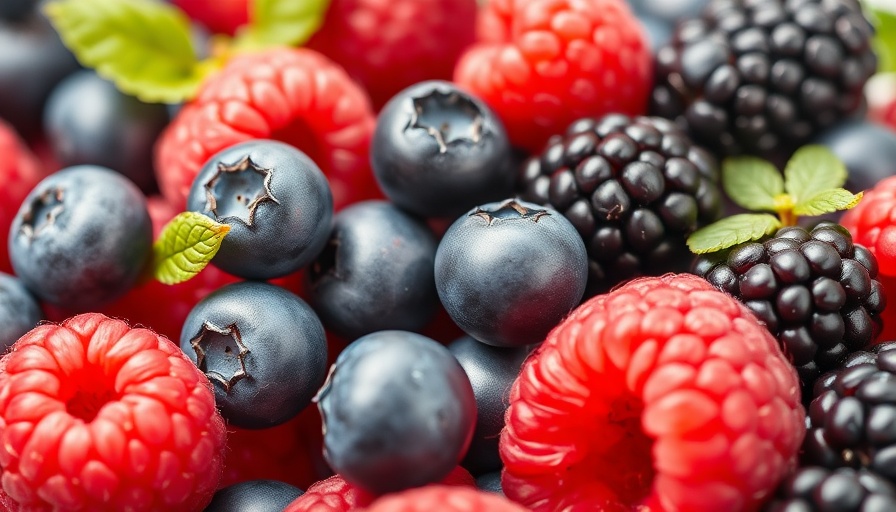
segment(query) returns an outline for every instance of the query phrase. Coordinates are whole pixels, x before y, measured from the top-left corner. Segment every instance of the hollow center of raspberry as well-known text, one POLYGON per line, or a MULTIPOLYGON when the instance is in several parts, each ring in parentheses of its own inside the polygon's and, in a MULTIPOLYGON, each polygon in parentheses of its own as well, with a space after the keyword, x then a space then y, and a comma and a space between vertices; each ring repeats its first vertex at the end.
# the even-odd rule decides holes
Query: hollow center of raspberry
POLYGON ((454 91, 447 93, 434 89, 430 94, 420 97, 413 98, 414 115, 411 127, 424 129, 435 139, 439 146, 441 152, 445 152, 448 144, 462 140, 477 144, 481 140, 484 117, 479 108, 468 98, 454 91))
POLYGON ((79 418, 86 422, 90 422, 95 418, 102 407, 108 403, 117 400, 117 395, 111 385, 102 381, 94 376, 77 379, 77 388, 74 394, 66 403, 66 410, 71 416, 79 418))
POLYGON ((256 165, 248 156, 234 164, 219 163, 217 172, 205 183, 207 203, 206 208, 213 213, 219 222, 229 219, 236 219, 249 226, 253 225, 257 206, 265 201, 277 202, 270 190, 270 181, 273 171, 256 165))
POLYGON ((37 237, 48 228, 56 223, 58 217, 64 210, 64 191, 60 188, 50 188, 35 197, 28 205, 23 214, 21 227, 21 231, 27 238, 32 239, 37 237))

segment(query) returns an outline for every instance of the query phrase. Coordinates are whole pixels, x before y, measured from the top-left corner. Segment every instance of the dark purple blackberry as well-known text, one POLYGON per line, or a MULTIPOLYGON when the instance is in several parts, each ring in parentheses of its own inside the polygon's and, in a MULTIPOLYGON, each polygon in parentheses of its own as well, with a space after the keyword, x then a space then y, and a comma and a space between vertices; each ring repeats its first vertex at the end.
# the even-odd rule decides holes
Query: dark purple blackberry
POLYGON ((776 499, 765 508, 769 512, 800 511, 871 512, 896 511, 896 341, 874 346, 870 351, 858 351, 847 357, 839 369, 823 374, 815 384, 807 420, 808 431, 802 447, 801 467, 779 486, 776 499))
POLYGON ((878 269, 876 259, 865 247, 853 243, 848 230, 836 224, 823 222, 810 231, 798 226, 781 228, 771 239, 738 245, 726 253, 701 256, 695 260, 694 272, 705 278, 718 288, 736 297, 752 310, 776 337, 798 371, 806 398, 819 374, 836 368, 850 353, 867 348, 880 331, 882 326, 880 314, 885 306, 885 298, 881 284, 877 279, 878 269))
POLYGON ((656 52, 656 84, 651 97, 651 113, 678 121, 688 129, 694 141, 720 154, 785 154, 808 141, 814 135, 863 107, 863 86, 876 69, 877 60, 871 46, 874 29, 864 16, 857 0, 711 0, 700 17, 679 24, 671 41, 656 52))
POLYGON ((631 277, 686 270, 692 258, 685 244, 687 235, 718 218, 722 209, 718 162, 708 151, 692 144, 685 133, 668 120, 652 117, 630 117, 614 114, 598 119, 583 118, 570 125, 565 134, 552 137, 541 154, 528 159, 522 167, 519 185, 521 197, 528 201, 551 207, 564 215, 575 227, 584 240, 589 255, 589 285, 587 295, 602 292, 631 277))

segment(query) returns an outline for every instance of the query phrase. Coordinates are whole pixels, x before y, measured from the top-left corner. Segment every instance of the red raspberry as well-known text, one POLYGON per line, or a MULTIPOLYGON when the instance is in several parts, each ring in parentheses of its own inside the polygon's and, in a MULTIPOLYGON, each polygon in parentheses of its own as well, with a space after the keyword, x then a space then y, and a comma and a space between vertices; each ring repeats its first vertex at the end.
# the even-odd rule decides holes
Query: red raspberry
POLYGON ((8 250, 7 241, 9 237, 9 230, 12 222, 26 196, 45 175, 38 161, 19 137, 12 126, 0 120, 0 182, 2 186, 0 190, 0 272, 12 273, 12 269, 8 256, 8 250))
POLYGON ((248 23, 249 19, 249 0, 172 0, 173 4, 177 6, 192 19, 202 24, 213 33, 233 35, 239 27, 248 23))
POLYGON ((11 510, 62 510, 199 511, 209 502, 220 478, 225 438, 224 422, 216 410, 211 384, 174 343, 146 329, 130 329, 127 324, 92 312, 74 317, 60 324, 40 325, 21 338, 0 361, 0 457, 2 490, 19 505, 11 510))
POLYGON ((670 275, 638 279, 586 302, 551 332, 537 351, 528 359, 511 390, 505 428, 499 443, 505 467, 502 484, 506 496, 535 510, 634 510, 641 506, 654 510, 754 510, 792 466, 805 431, 797 375, 768 331, 743 305, 694 275, 670 275))
POLYGON ((485 492, 473 488, 453 487, 438 485, 431 485, 420 488, 413 489, 378 499, 366 512, 477 512, 481 511, 498 512, 526 512, 526 508, 514 503, 499 495, 485 492))
POLYGON ((309 41, 307 46, 326 55, 344 67, 350 75, 364 86, 370 95, 376 109, 382 107, 391 97, 408 86, 429 79, 450 79, 455 65, 462 52, 475 39, 476 0, 333 0, 328 10, 323 26, 309 41))
MULTIPOLYGON (((305 493, 290 504, 283 512, 344 512, 354 510, 359 510, 370 505, 378 497, 346 482, 339 474, 313 484, 305 493)), ((458 466, 439 484, 443 486, 475 487, 475 480, 466 470, 458 466)))
POLYGON ((507 128, 512 143, 531 152, 539 151, 550 136, 563 132, 570 123, 582 117, 596 117, 613 112, 635 115, 645 113, 652 82, 652 58, 646 34, 624 0, 492 0, 483 8, 477 27, 479 43, 467 50, 458 63, 454 75, 455 81, 483 99, 498 113, 507 128))
POLYGON ((159 185, 164 195, 174 207, 182 209, 192 183, 203 164, 217 152, 234 144, 252 139, 265 138, 275 139, 294 145, 309 155, 328 177, 337 209, 356 201, 381 196, 370 166, 369 145, 375 123, 375 117, 365 92, 337 65, 318 53, 307 49, 278 48, 236 57, 204 83, 196 99, 184 106, 163 133, 156 144, 156 168, 159 185))
POLYGON ((876 257, 881 275, 896 276, 896 176, 879 181, 872 190, 866 191, 861 202, 855 207, 844 214, 841 220, 842 225, 850 231, 854 242, 865 246, 876 257))

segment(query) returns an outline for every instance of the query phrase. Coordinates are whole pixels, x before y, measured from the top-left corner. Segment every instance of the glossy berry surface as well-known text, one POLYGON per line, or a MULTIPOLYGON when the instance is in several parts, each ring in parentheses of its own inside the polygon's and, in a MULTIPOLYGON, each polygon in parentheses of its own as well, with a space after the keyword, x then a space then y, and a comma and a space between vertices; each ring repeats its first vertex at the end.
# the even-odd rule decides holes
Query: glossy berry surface
POLYGON ((896 214, 896 177, 888 177, 877 182, 873 188, 865 193, 861 202, 854 208, 846 212, 842 219, 843 226, 847 228, 855 242, 863 245, 873 254, 879 266, 880 272, 882 276, 896 277, 896 225, 892 220, 896 214))
POLYGON ((478 340, 495 346, 516 347, 540 342, 548 331, 581 301, 587 279, 587 259, 584 244, 573 226, 556 211, 527 202, 508 200, 500 203, 491 203, 475 208, 455 221, 442 238, 435 257, 435 273, 436 287, 441 301, 450 316, 461 329, 478 340))
POLYGON ((33 329, 16 343, 14 350, 0 359, 0 433, 6 441, 0 449, 2 494, 0 501, 5 510, 68 510, 199 511, 210 501, 221 473, 226 425, 216 410, 208 380, 195 368, 174 343, 145 329, 133 329, 123 322, 92 313, 72 317, 61 324, 45 324, 33 329))
POLYGON ((413 85, 394 96, 379 114, 371 148, 372 167, 378 182, 386 196, 399 207, 423 216, 455 216, 478 204, 499 200, 511 194, 514 180, 509 142, 504 127, 493 111, 480 100, 452 84, 444 81, 428 81, 413 85))
POLYGON ((0 353, 2 353, 23 335, 36 326, 39 321, 43 318, 43 314, 37 301, 19 280, 13 276, 0 272, 0 353))
POLYGON ((696 229, 717 219, 721 212, 718 163, 707 151, 693 144, 684 132, 667 120, 653 117, 629 117, 621 115, 609 115, 598 119, 583 118, 570 125, 564 135, 552 137, 540 153, 528 159, 521 169, 518 184, 522 199, 539 204, 549 205, 561 213, 573 224, 585 243, 589 258, 589 295, 608 290, 617 284, 636 276, 686 270, 692 258, 685 244, 686 236, 696 229))
POLYGON ((325 177, 317 166, 306 154, 287 144, 271 140, 255 140, 234 145, 212 156, 201 169, 192 186, 187 204, 188 209, 205 215, 232 228, 211 263, 224 271, 249 279, 268 279, 292 273, 311 262, 324 246, 332 224, 333 210, 332 196, 325 177))
POLYGON ((334 226, 324 249, 311 264, 306 274, 305 284, 310 302, 327 328, 345 339, 352 340, 375 331, 386 330, 419 330, 431 319, 438 305, 433 273, 433 267, 437 243, 433 234, 423 222, 385 201, 366 201, 349 206, 335 215, 334 226))
POLYGON ((217 491, 208 505, 203 512, 282 512, 287 505, 303 494, 301 490, 291 485, 281 482, 269 480, 254 480, 231 485, 217 491))
POLYGON ((477 341, 468 335, 452 342, 448 348, 462 366, 471 383, 476 401, 477 411, 476 425, 471 444, 461 464, 473 474, 477 475, 501 470, 502 464, 498 450, 498 439, 503 428, 509 388, 517 377, 522 364, 529 353, 528 347, 508 348, 493 347, 477 341))
POLYGON ((123 294, 136 283, 151 253, 152 227, 144 196, 134 184, 118 173, 99 166, 77 166, 64 169, 45 178, 31 191, 22 204, 10 228, 9 253, 15 273, 30 290, 42 300, 70 309, 86 310, 106 303, 123 294))
POLYGON ((327 347, 323 326, 311 308, 299 297, 275 285, 257 282, 241 282, 226 286, 209 295, 194 307, 185 321, 180 339, 180 347, 189 358, 213 383, 216 403, 226 420, 237 427, 260 428, 275 426, 292 418, 308 405, 324 379, 326 371, 327 347))
POLYGON ((837 224, 823 223, 810 231, 800 227, 785 227, 766 241, 743 244, 733 249, 725 256, 702 256, 695 262, 695 271, 715 286, 742 301, 766 326, 775 336, 800 375, 804 396, 808 394, 819 374, 834 369, 849 353, 868 347, 881 331, 881 313, 887 303, 883 287, 878 279, 878 265, 872 253, 864 247, 854 243, 848 231, 837 224))
POLYGON ((871 189, 879 182, 896 174, 896 168, 893 164, 896 159, 896 133, 893 128, 863 120, 854 120, 840 123, 819 135, 814 142, 828 147, 846 166, 849 172, 849 176, 846 186, 849 190, 857 192, 871 189))
POLYGON ((468 487, 440 486, 433 485, 409 490, 383 497, 375 501, 368 510, 372 512, 456 512, 477 511, 502 512, 525 512, 527 509, 500 496, 468 487))
POLYGON ((164 104, 147 104, 118 91, 114 84, 102 78, 92 71, 84 70, 71 74, 55 88, 47 100, 44 115, 44 129, 55 157, 62 166, 89 164, 106 167, 125 175, 147 193, 157 190, 152 162, 153 148, 155 141, 169 120, 167 109, 164 104))
POLYGON ((472 436, 476 419, 476 404, 471 384, 463 369, 447 349, 436 342, 419 334, 401 331, 380 331, 357 339, 340 354, 317 398, 324 425, 324 454, 333 469, 348 481, 372 494, 381 494, 437 482, 450 473, 466 452, 472 436))
POLYGON ((783 482, 777 492, 777 496, 763 508, 764 512, 821 511, 842 512, 884 512, 896 509, 896 486, 889 480, 866 470, 857 470, 850 468, 839 468, 834 470, 819 466, 806 466, 800 468, 783 482))
POLYGON ((639 507, 664 510, 748 510, 757 508, 794 464, 805 430, 797 376, 771 335, 743 305, 694 275, 673 274, 635 279, 609 293, 590 299, 559 324, 525 363, 510 392, 506 425, 499 446, 505 466, 502 489, 508 497, 536 511, 561 510, 565 508, 634 510, 639 507))
POLYGON ((11 272, 12 268, 9 259, 8 246, 9 230, 21 204, 29 193, 40 181, 46 173, 37 158, 18 135, 13 127, 0 119, 0 154, 5 155, 0 161, 0 182, 4 185, 0 190, 0 272, 11 272))

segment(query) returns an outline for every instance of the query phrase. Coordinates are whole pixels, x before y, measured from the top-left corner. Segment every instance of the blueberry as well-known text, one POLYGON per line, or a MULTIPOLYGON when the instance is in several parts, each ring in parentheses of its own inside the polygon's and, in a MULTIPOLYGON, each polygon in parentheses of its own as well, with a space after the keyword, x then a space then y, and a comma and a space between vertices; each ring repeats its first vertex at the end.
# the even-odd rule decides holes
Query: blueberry
POLYGON ((252 140, 231 146, 210 158, 200 171, 193 183, 187 202, 188 209, 208 216, 231 227, 212 263, 222 270, 247 279, 270 279, 290 274, 311 262, 324 247, 332 226, 333 201, 327 180, 316 164, 304 153, 289 144, 271 140, 252 140))
POLYGON ((438 304, 433 271, 437 244, 434 236, 425 224, 386 201, 367 201, 350 206, 336 214, 333 231, 325 248, 311 265, 305 279, 310 301, 327 328, 342 337, 351 340, 372 332, 382 330, 417 330, 423 327, 435 312, 438 304))
POLYGON ((893 163, 896 159, 896 133, 884 126, 864 120, 854 120, 838 124, 833 128, 821 134, 814 142, 827 146, 847 167, 850 174, 845 188, 855 192, 871 189, 879 181, 896 173, 893 163))
POLYGON ((475 208, 455 221, 445 234, 437 250, 435 262, 435 277, 438 294, 447 312, 459 327, 479 341, 496 346, 522 346, 541 342, 546 334, 582 300, 588 275, 588 263, 584 243, 573 225, 556 211, 527 202, 509 200, 475 208))
POLYGON ((29 15, 34 12, 34 9, 38 2, 37 0, 3 0, 0 4, 0 20, 12 22, 24 20, 29 15))
POLYGON ((93 71, 85 70, 73 74, 62 81, 53 91, 47 101, 44 112, 44 125, 48 140, 56 158, 64 166, 83 164, 101 165, 117 171, 132 179, 145 193, 152 193, 157 189, 153 168, 153 144, 169 120, 166 105, 144 103, 119 91, 114 84, 100 77, 93 71))
POLYGON ((479 342, 469 336, 465 336, 451 343, 448 348, 464 369, 472 385, 477 407, 477 420, 472 442, 461 465, 474 475, 501 470, 502 464, 498 449, 499 436, 504 426, 504 414, 509 403, 507 394, 529 352, 528 347, 508 348, 493 347, 479 342))
POLYGON ((42 180, 27 196, 12 223, 9 238, 9 254, 15 273, 32 292, 44 301, 72 310, 86 310, 107 303, 129 290, 138 280, 151 253, 152 227, 144 196, 134 184, 123 176, 109 169, 97 166, 74 166, 59 171, 42 180))
POLYGON ((192 309, 185 322, 180 336, 180 347, 214 385, 216 403, 225 419, 237 427, 253 429, 275 426, 291 419, 308 405, 325 378, 327 357, 327 345, 323 326, 311 308, 296 295, 278 286, 260 282, 238 282, 221 288, 207 296, 192 309))
POLYGON ((499 470, 490 473, 486 473, 476 478, 476 486, 479 490, 503 495, 503 491, 501 481, 501 471, 499 470))
POLYGON ((276 480, 250 480, 231 485, 218 490, 203 512, 282 512, 293 501, 302 495, 303 491, 291 485, 276 480))
POLYGON ((324 424, 324 456, 335 472, 344 476, 346 480, 370 492, 382 494, 436 482, 447 476, 463 456, 470 442, 476 419, 476 403, 470 382, 459 363, 444 346, 421 335, 404 331, 380 331, 357 339, 339 355, 317 397, 324 424))
POLYGON ((497 200, 511 194, 514 180, 510 147, 506 132, 497 115, 479 99, 445 81, 427 81, 412 86, 400 92, 388 102, 379 115, 371 148, 371 161, 376 178, 386 196, 399 207, 424 216, 455 216, 479 203, 497 200))
POLYGON ((42 313, 36 300, 18 279, 13 276, 0 272, 0 352, 4 351, 28 331, 35 327, 42 317, 42 313))

